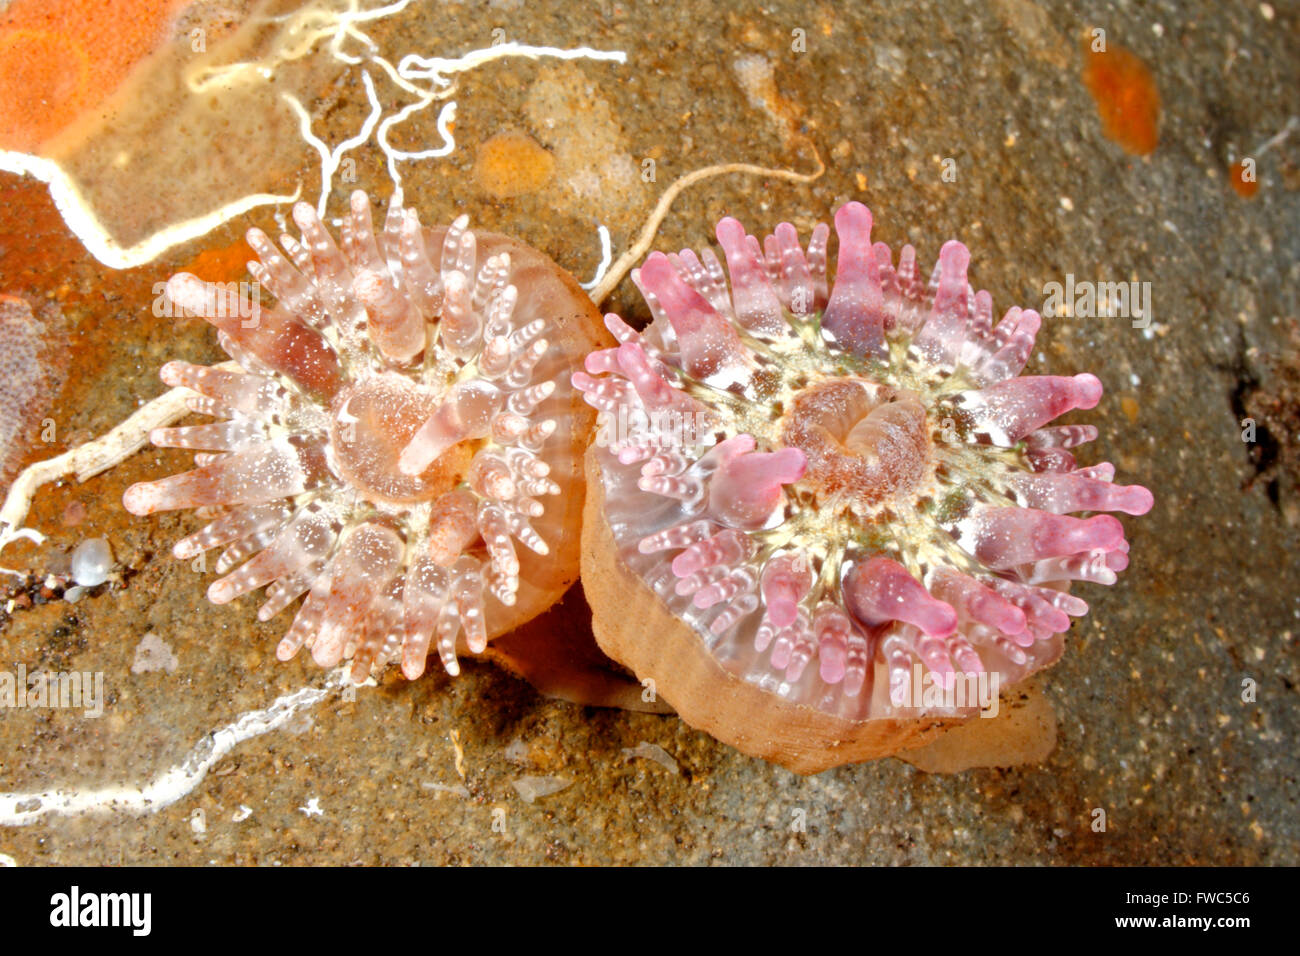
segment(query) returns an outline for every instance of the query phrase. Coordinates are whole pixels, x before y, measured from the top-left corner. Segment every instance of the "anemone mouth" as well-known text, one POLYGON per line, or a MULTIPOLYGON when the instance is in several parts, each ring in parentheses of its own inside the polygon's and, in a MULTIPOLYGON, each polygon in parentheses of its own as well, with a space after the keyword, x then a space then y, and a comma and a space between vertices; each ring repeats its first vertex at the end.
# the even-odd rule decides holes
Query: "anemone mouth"
POLYGON ((461 483, 468 472, 479 441, 469 440, 453 443, 417 475, 406 475, 399 466, 399 459, 422 425, 438 411, 442 402, 436 391, 397 373, 382 373, 342 387, 332 402, 329 429, 330 463, 337 476, 376 506, 416 504, 441 497, 461 483))
POLYGON ((806 497, 812 505, 848 510, 863 518, 881 504, 912 494, 934 474, 928 416, 921 397, 913 392, 852 376, 815 384, 797 393, 780 425, 780 440, 785 446, 799 449, 807 459, 807 469, 802 479, 793 485, 796 497, 806 497))

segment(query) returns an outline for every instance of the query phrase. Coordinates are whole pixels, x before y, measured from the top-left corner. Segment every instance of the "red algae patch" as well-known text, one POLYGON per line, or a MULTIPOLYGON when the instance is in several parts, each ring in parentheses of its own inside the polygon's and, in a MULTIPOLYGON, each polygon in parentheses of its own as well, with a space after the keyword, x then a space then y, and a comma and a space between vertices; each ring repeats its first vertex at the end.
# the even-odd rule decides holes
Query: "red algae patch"
POLYGON ((0 178, 0 234, 6 238, 0 246, 0 275, 4 275, 5 291, 14 294, 52 289, 62 308, 81 296, 80 288, 51 278, 69 274, 85 256, 85 249, 68 230, 44 185, 36 180, 5 175, 0 178))
POLYGON ((1144 63, 1132 52, 1114 43, 1107 43, 1098 51, 1090 42, 1085 48, 1086 61, 1083 72, 1083 82, 1096 103, 1105 135, 1133 155, 1149 155, 1157 147, 1160 106, 1160 96, 1151 73, 1144 63))
POLYGON ((495 199, 508 199, 536 192, 550 179, 555 163, 551 154, 527 134, 517 131, 504 131, 493 136, 479 146, 474 171, 474 177, 479 189, 495 199))

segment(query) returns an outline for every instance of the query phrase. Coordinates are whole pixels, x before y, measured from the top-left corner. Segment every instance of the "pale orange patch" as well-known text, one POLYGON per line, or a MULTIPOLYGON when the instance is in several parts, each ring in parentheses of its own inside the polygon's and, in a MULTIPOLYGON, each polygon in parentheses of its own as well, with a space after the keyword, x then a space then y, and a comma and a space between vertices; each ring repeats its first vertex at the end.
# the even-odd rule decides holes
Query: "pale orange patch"
POLYGON ((1235 192, 1240 196, 1247 199, 1253 198, 1258 191, 1259 185, 1257 178, 1246 178, 1247 168, 1239 162, 1231 166, 1229 176, 1230 183, 1235 192))
POLYGON ((481 190, 494 198, 502 199, 518 197, 537 191, 550 179, 555 162, 553 156, 528 135, 513 130, 495 134, 479 146, 473 175, 481 190))
POLYGON ((247 263, 257 258, 245 239, 241 238, 228 246, 203 251, 179 271, 191 273, 208 282, 224 282, 237 280, 247 272, 247 263))
POLYGON ((1123 396, 1120 401, 1121 409, 1131 423, 1136 424, 1139 416, 1139 404, 1136 399, 1129 396, 1123 396))

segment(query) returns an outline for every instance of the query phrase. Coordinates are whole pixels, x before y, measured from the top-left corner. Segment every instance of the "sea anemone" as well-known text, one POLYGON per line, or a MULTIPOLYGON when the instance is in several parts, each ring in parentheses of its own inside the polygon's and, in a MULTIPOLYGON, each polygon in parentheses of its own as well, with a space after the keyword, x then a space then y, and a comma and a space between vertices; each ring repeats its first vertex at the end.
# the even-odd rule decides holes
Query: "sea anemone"
POLYGON ((788 222, 761 243, 730 217, 716 227, 727 271, 712 252, 652 253, 633 276, 654 318, 642 333, 611 314, 605 319, 619 346, 594 352, 572 380, 601 415, 598 437, 588 453, 582 575, 598 643, 666 699, 688 723, 751 753, 806 773, 919 745, 946 723, 976 714, 969 701, 917 701, 908 690, 919 673, 943 691, 954 688, 960 675, 983 675, 1006 687, 1057 661, 1070 621, 1088 606, 1067 592, 1070 581, 1110 584, 1129 561, 1123 528, 1111 514, 1072 518, 1075 512, 1146 513, 1153 501, 1145 487, 1115 485, 1110 463, 1079 468, 1070 450, 1098 436, 1090 425, 1046 426, 1068 410, 1095 407, 1103 390, 1095 375, 1020 377, 1041 326, 1039 313, 1012 307, 995 327, 990 294, 967 284, 968 250, 957 240, 946 243, 928 283, 920 277, 911 245, 894 261, 887 245, 870 241, 871 213, 851 202, 834 215, 839 246, 833 288, 827 288, 828 227, 818 224, 805 251, 788 222))
POLYGON ((578 527, 583 497, 582 457, 595 416, 569 382, 589 350, 609 343, 594 307, 572 278, 541 253, 502 235, 470 232, 463 216, 449 227, 425 230, 395 194, 381 235, 375 234, 368 197, 358 190, 343 221, 341 250, 308 204, 292 209, 303 238, 282 237, 283 256, 257 228, 246 235, 260 261, 248 264, 254 280, 277 298, 278 308, 264 308, 237 289, 208 285, 189 273, 172 276, 165 288, 171 302, 210 321, 236 367, 170 362, 160 370, 164 383, 194 390, 188 408, 222 421, 153 431, 156 446, 201 450, 194 470, 127 489, 123 504, 138 516, 171 509, 203 508, 214 521, 175 544, 175 557, 189 560, 214 547, 223 547, 207 597, 220 605, 267 585, 258 619, 265 622, 305 593, 306 598, 276 651, 286 661, 306 645, 322 667, 351 658, 353 681, 396 659, 411 680, 422 674, 431 643, 450 674, 458 673, 457 646, 478 654, 490 639, 535 616, 560 598, 578 574, 578 527))

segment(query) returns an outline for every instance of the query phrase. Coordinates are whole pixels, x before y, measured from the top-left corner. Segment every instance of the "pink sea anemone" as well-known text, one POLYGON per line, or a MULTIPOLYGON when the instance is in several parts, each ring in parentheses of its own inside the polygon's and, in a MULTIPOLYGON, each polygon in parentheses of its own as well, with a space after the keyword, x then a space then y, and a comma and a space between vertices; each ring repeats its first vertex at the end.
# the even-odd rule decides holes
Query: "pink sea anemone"
POLYGON ((970 254, 959 241, 946 242, 928 283, 920 275, 911 245, 894 261, 886 244, 870 242, 870 210, 851 202, 835 213, 838 251, 833 288, 827 286, 828 227, 817 226, 805 251, 789 223, 761 243, 732 218, 716 227, 728 273, 712 252, 650 255, 634 276, 654 319, 640 334, 612 314, 605 321, 620 345, 593 353, 572 381, 601 414, 599 439, 588 454, 589 497, 584 524, 583 578, 601 648, 650 683, 690 723, 743 750, 808 772, 922 743, 939 719, 970 716, 970 706, 919 706, 907 689, 918 672, 951 689, 959 675, 988 675, 1009 686, 1058 660, 1063 634, 1088 605, 1066 591, 1073 580, 1110 584, 1129 561, 1123 529, 1107 511, 1144 514, 1153 504, 1145 487, 1115 485, 1110 463, 1079 468, 1070 450, 1097 437, 1091 425, 1048 426, 1060 414, 1097 405, 1103 389, 1096 376, 1020 376, 1041 325, 1039 313, 1014 307, 994 326, 991 296, 966 281, 970 254))
POLYGON ((464 216, 447 228, 425 230, 395 195, 382 234, 375 234, 368 197, 356 192, 338 246, 309 205, 299 203, 292 212, 303 238, 281 237, 286 259, 258 229, 247 236, 260 261, 248 265, 254 280, 277 297, 279 308, 265 308, 236 289, 208 285, 190 274, 174 275, 165 288, 172 302, 211 321, 236 368, 171 362, 160 371, 165 383, 194 390, 189 408, 220 422, 154 430, 156 446, 202 450, 193 471, 127 489, 124 506, 140 516, 171 509, 205 509, 214 521, 175 544, 176 558, 193 559, 210 548, 224 548, 207 596, 220 605, 267 585, 258 619, 266 622, 304 593, 306 598, 277 649, 288 660, 306 645, 325 668, 351 657, 355 681, 393 659, 412 680, 423 672, 431 644, 449 673, 458 673, 457 647, 478 653, 494 637, 529 619, 556 602, 578 575, 578 523, 583 499, 581 460, 594 417, 569 382, 589 350, 609 342, 593 306, 572 279, 541 253, 504 236, 469 231, 464 216))

